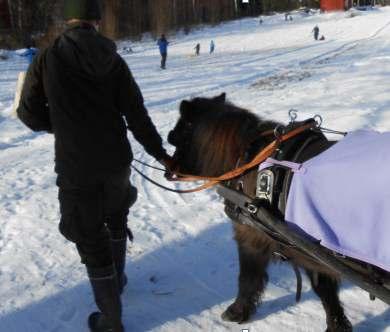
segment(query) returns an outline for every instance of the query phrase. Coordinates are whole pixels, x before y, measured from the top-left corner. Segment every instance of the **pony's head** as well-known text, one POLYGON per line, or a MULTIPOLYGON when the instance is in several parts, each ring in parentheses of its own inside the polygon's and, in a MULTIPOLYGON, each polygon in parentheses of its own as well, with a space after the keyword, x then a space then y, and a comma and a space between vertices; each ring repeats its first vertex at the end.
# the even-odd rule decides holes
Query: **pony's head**
POLYGON ((168 134, 168 142, 176 147, 174 158, 181 173, 206 176, 217 176, 234 169, 250 149, 252 143, 257 140, 261 127, 265 130, 274 126, 274 122, 265 122, 255 115, 226 101, 226 93, 212 98, 195 98, 189 101, 183 100, 180 106, 180 116, 175 128, 168 134), (269 124, 264 126, 261 124, 269 124))

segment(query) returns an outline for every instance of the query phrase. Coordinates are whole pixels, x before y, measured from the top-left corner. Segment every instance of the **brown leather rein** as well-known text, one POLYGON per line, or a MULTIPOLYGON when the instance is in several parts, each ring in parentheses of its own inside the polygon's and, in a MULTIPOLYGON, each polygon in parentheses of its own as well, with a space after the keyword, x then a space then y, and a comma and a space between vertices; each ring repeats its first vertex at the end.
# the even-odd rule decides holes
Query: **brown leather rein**
MULTIPOLYGON (((276 137, 276 139, 269 144, 263 149, 249 162, 224 174, 217 177, 210 177, 184 174, 175 171, 171 172, 175 175, 167 179, 171 181, 187 182, 192 181, 207 181, 202 185, 193 189, 183 190, 170 190, 179 193, 191 193, 200 191, 214 186, 223 181, 230 180, 239 176, 248 170, 253 168, 263 162, 274 153, 281 143, 309 129, 317 127, 316 121, 311 122, 296 128, 286 133, 276 137)), ((262 133, 261 136, 266 136, 274 133, 274 130, 262 133)))

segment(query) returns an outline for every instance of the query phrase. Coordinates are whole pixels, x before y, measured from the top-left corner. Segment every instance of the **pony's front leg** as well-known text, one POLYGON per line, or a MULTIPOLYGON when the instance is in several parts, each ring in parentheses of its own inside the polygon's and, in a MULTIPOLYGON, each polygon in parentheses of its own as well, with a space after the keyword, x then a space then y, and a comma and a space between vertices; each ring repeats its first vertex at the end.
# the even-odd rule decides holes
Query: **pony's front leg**
POLYGON ((268 280, 266 269, 270 258, 268 250, 255 251, 254 249, 249 249, 244 247, 239 244, 238 248, 240 268, 239 279, 239 291, 236 299, 221 316, 223 320, 241 323, 247 321, 255 311, 268 280))

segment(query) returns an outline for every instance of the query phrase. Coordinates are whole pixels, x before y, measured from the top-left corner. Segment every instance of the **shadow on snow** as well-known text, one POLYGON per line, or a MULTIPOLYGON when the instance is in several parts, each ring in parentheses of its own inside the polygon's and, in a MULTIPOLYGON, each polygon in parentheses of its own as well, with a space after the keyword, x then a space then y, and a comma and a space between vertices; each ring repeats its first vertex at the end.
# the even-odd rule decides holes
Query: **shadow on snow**
MULTIPOLYGON (((241 329, 269 315, 283 311, 295 305, 295 277, 290 267, 286 265, 271 266, 270 291, 259 311, 248 324, 239 325, 222 322, 219 316, 225 308, 234 299, 237 289, 238 260, 232 236, 230 223, 215 224, 194 237, 187 237, 161 247, 152 252, 142 255, 128 263, 126 271, 129 278, 129 283, 122 297, 124 322, 126 328, 130 330, 145 331, 164 326, 164 330, 176 320, 181 320, 194 330, 203 330, 197 321, 191 322, 191 316, 210 316, 220 330, 241 329), (281 289, 282 296, 274 297, 272 289, 281 289)), ((70 289, 66 289, 13 312, 0 316, 0 330, 10 332, 28 331, 35 332, 56 332, 75 331, 75 327, 80 331, 87 331, 86 317, 95 308, 89 284, 84 282, 70 289)), ((377 330, 384 329, 389 323, 390 309, 383 313, 359 323, 356 329, 362 331, 372 330, 372 325, 377 330)), ((302 302, 318 299, 311 290, 303 293, 302 302)), ((325 321, 324 313, 320 314, 325 321)))

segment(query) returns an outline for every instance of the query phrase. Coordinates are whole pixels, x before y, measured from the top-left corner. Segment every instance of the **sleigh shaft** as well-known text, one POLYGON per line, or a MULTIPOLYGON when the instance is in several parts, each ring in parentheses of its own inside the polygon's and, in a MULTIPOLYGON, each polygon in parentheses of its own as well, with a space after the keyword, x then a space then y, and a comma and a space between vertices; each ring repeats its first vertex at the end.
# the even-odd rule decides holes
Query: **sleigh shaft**
POLYGON ((367 268, 367 273, 362 272, 363 268, 355 263, 351 263, 347 258, 340 258, 327 249, 320 245, 318 241, 311 240, 289 227, 287 223, 273 214, 258 200, 253 200, 242 193, 222 185, 217 188, 219 194, 238 208, 235 213, 235 217, 241 223, 247 225, 260 232, 265 232, 275 240, 284 244, 291 246, 300 251, 305 255, 319 263, 324 265, 338 274, 381 300, 390 305, 390 289, 388 288, 372 274, 371 276, 367 268))

